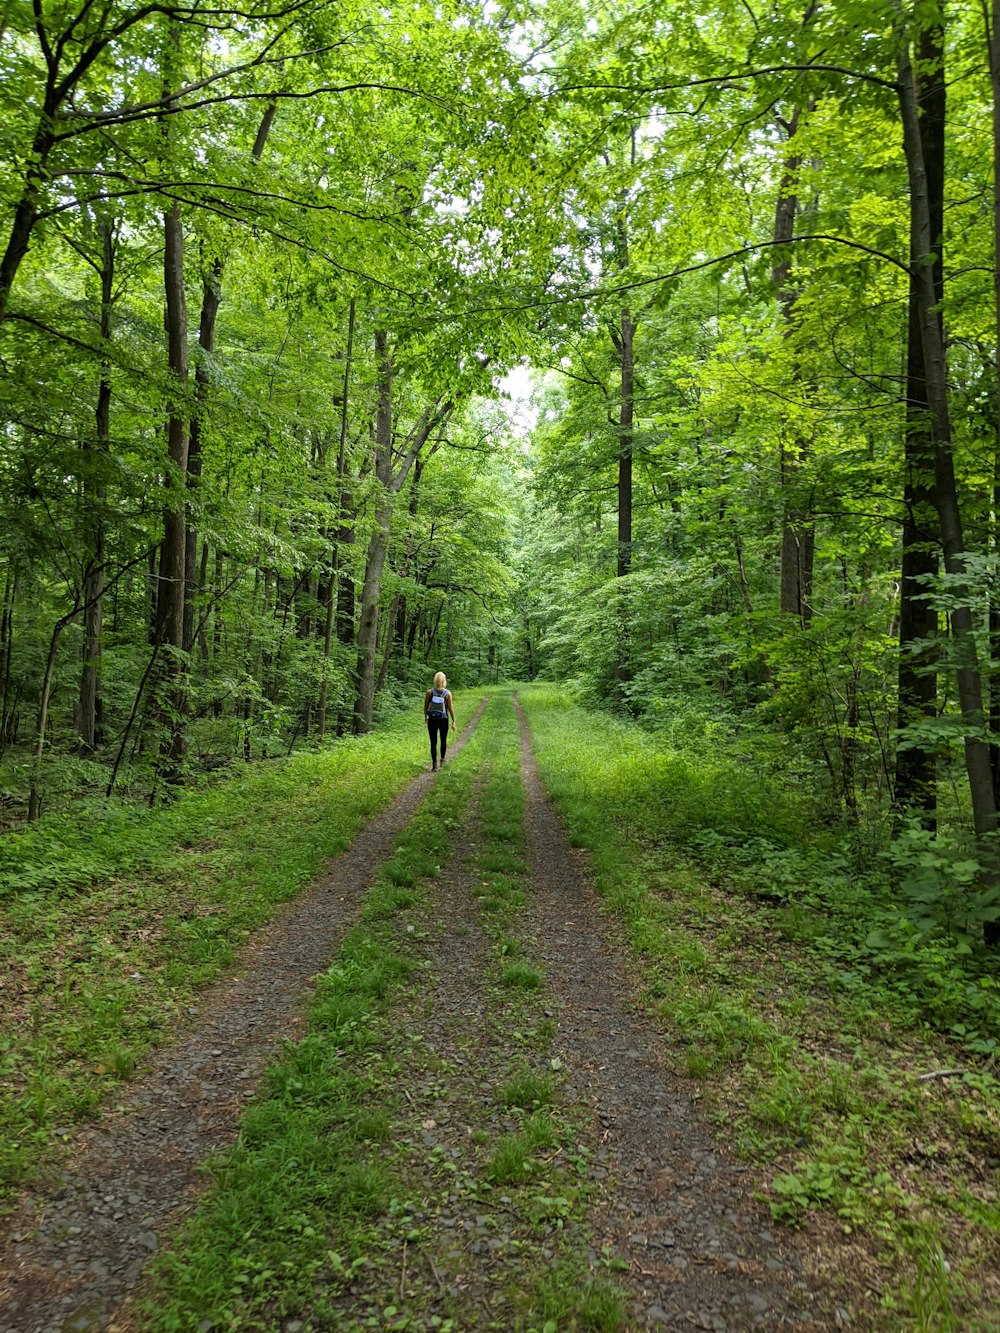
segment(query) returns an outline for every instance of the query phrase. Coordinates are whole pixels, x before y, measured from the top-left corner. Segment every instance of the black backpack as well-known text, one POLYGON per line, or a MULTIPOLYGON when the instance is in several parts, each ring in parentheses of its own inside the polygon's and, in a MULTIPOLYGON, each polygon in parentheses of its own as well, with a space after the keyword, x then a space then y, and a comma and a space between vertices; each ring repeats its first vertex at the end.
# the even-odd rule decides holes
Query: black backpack
POLYGON ((445 692, 432 688, 431 697, 427 716, 441 719, 447 717, 447 709, 445 692))

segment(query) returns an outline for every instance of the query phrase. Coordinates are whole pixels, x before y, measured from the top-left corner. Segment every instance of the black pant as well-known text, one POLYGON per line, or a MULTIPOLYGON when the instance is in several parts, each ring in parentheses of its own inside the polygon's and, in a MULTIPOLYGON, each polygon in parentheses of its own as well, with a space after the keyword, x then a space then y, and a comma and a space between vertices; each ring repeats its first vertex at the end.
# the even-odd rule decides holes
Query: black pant
POLYGON ((437 763, 437 748, 438 738, 440 735, 440 750, 442 763, 446 755, 449 721, 447 717, 441 718, 428 716, 427 721, 430 743, 432 763, 437 763))

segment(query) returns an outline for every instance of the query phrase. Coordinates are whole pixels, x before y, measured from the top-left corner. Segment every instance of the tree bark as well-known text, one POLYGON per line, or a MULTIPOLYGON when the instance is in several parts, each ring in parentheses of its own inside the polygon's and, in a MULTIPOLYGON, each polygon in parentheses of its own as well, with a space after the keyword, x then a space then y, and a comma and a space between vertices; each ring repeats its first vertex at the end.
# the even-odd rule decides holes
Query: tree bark
MULTIPOLYGON (((994 446, 993 510, 994 516, 993 549, 995 557, 1000 558, 1000 0, 991 0, 987 29, 987 40, 992 99, 992 149, 993 165, 994 319, 996 344, 995 359, 995 387, 998 437, 994 446)), ((995 801, 1000 807, 1000 682, 994 675, 990 690, 990 729, 994 738, 991 747, 991 762, 995 801)), ((991 659, 1000 662, 1000 595, 995 590, 991 594, 989 625, 991 659)))
POLYGON ((387 552, 392 511, 392 386, 393 366, 386 333, 379 329, 375 334, 375 351, 379 366, 378 391, 375 428, 375 469, 378 485, 375 520, 369 542, 361 601, 361 610, 358 628, 358 684, 353 727, 355 734, 368 733, 372 724, 374 708, 375 674, 381 584, 387 552))
MULTIPOLYGON (((902 732, 911 723, 936 716, 937 682, 935 669, 938 614, 929 595, 939 567, 939 532, 934 500, 935 458, 924 369, 919 296, 915 277, 911 276, 907 328, 906 410, 900 607, 897 728, 902 732)), ((920 68, 927 72, 915 88, 927 184, 929 222, 934 254, 933 273, 936 307, 943 298, 944 137, 946 113, 942 30, 938 25, 925 28, 919 35, 920 68)), ((917 809, 926 828, 936 825, 936 759, 932 745, 920 744, 908 747, 896 746, 894 799, 897 809, 917 809)), ((943 326, 938 312, 938 324, 943 338, 943 326)))
MULTIPOLYGON (((964 534, 955 475, 949 407, 946 357, 933 270, 934 241, 928 181, 908 34, 899 33, 898 86, 910 195, 911 235, 911 271, 916 281, 916 292, 935 465, 935 503, 939 519, 945 569, 950 578, 953 603, 951 618, 954 658, 960 710, 967 733, 964 739, 965 760, 975 832, 982 839, 997 831, 997 813, 988 745, 982 737, 985 721, 981 670, 974 633, 974 617, 966 569, 964 534)), ((994 848, 986 848, 987 881, 994 886, 999 879, 994 848)), ((998 930, 992 923, 986 930, 987 943, 997 944, 998 930)))
POLYGON ((195 515, 195 502, 202 472, 202 428, 210 380, 210 362, 214 347, 216 318, 221 301, 222 260, 217 257, 203 276, 202 303, 199 324, 199 352, 194 373, 194 406, 190 425, 186 472, 187 504, 185 540, 183 632, 182 639, 184 651, 189 654, 194 646, 195 607, 199 589, 196 575, 198 534, 195 515))
MULTIPOLYGON (((620 381, 620 399, 617 427, 617 554, 616 577, 621 580, 630 574, 632 566, 633 537, 632 503, 633 495, 634 423, 634 340, 637 324, 627 309, 622 309, 617 329, 612 328, 612 340, 619 359, 620 381)), ((616 684, 620 689, 632 679, 631 654, 631 618, 624 586, 617 588, 618 638, 614 671, 616 684)))
MULTIPOLYGON (((84 500, 94 505, 88 521, 90 547, 83 580, 84 618, 83 662, 79 686, 78 726, 82 750, 93 753, 102 739, 102 707, 100 683, 103 617, 103 596, 105 577, 103 504, 105 499, 105 488, 102 480, 93 485, 89 478, 84 484, 84 500)), ((107 354, 113 334, 112 316, 115 258, 113 226, 103 218, 97 226, 101 242, 99 323, 101 355, 97 401, 95 411, 95 439, 97 451, 104 456, 110 447, 111 369, 107 354)))
POLYGON ((622 309, 619 325, 614 336, 614 344, 619 357, 621 392, 618 426, 618 471, 617 492, 618 514, 617 577, 625 577, 631 572, 633 535, 632 524, 634 394, 634 337, 637 325, 627 309, 622 309))
POLYGON ((397 461, 393 457, 392 384, 393 366, 386 333, 379 331, 375 333, 375 347, 379 364, 378 399, 375 429, 375 470, 378 483, 375 520, 368 548, 358 630, 358 685, 353 727, 357 735, 371 730, 374 708, 375 682, 381 586, 388 549, 395 498, 405 482, 412 465, 434 429, 443 424, 454 408, 454 402, 440 400, 426 408, 405 442, 397 461))
MULTIPOLYGON (((811 617, 814 552, 814 528, 809 515, 794 494, 802 461, 808 454, 808 440, 799 438, 791 448, 783 439, 780 446, 779 467, 784 510, 780 551, 780 578, 779 603, 781 612, 794 615, 805 625, 811 617)), ((798 175, 802 165, 802 157, 793 150, 786 156, 778 192, 773 237, 777 246, 794 240, 796 218, 799 208, 798 175)), ((790 250, 777 249, 772 274, 783 318, 785 339, 790 342, 795 330, 795 316, 798 294, 792 283, 790 250)), ((786 126, 788 144, 795 139, 802 109, 796 106, 786 126)), ((792 366, 792 377, 798 379, 800 370, 796 357, 792 366)))
MULTIPOLYGON (((347 340, 342 391, 337 466, 337 482, 338 526, 335 534, 325 608, 322 675, 319 695, 317 728, 320 741, 324 738, 326 731, 330 664, 335 620, 340 610, 341 589, 344 579, 341 569, 341 540, 346 503, 346 442, 349 413, 350 380, 356 315, 356 303, 353 297, 349 306, 347 340)), ((351 631, 353 636, 353 605, 351 611, 351 631)))
POLYGON ((185 493, 189 443, 187 318, 184 282, 184 232, 179 207, 175 205, 164 216, 164 264, 165 322, 171 390, 167 427, 168 461, 164 477, 163 539, 161 544, 157 583, 155 647, 160 649, 159 716, 168 733, 162 748, 166 779, 175 781, 185 745, 182 718, 185 705, 181 654, 184 648, 186 525, 185 493))
POLYGON ((2 617, 0 621, 0 656, 2 660, 2 707, 0 711, 0 756, 15 739, 14 716, 17 708, 12 688, 13 618, 17 584, 16 573, 12 564, 8 563, 6 571, 2 617))
POLYGON ((186 398, 189 371, 186 306, 184 282, 184 232, 179 207, 174 206, 164 216, 164 263, 165 323, 172 392, 168 410, 167 436, 169 465, 165 473, 164 537, 161 545, 157 589, 157 640, 179 650, 183 648, 186 519, 184 497, 178 493, 185 483, 188 462, 189 432, 186 398))
MULTIPOLYGON (((216 320, 222 297, 223 260, 218 255, 203 273, 203 291, 199 330, 199 354, 195 369, 194 408, 190 426, 186 480, 188 495, 185 547, 185 596, 183 638, 184 651, 190 653, 194 646, 194 609, 199 588, 195 580, 198 535, 195 517, 195 501, 202 471, 202 429, 210 382, 211 357, 214 350, 216 320)), ((266 106, 251 152, 254 164, 260 161, 276 113, 277 103, 273 101, 266 106)))

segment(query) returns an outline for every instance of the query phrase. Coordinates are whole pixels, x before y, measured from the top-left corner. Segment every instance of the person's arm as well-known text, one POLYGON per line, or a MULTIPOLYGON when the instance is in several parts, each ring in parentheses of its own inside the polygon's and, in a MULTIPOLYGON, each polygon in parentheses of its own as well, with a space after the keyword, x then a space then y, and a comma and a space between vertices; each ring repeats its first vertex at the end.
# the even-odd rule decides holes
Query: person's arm
POLYGON ((457 726, 453 706, 453 698, 451 692, 447 691, 447 709, 451 719, 452 726, 457 730, 457 726))

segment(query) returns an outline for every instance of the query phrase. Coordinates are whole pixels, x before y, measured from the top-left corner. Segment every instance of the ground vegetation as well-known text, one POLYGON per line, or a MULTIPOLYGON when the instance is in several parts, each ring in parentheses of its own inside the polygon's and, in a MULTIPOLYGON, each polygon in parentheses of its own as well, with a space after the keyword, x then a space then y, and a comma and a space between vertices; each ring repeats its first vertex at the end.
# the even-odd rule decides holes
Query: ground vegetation
MULTIPOLYGON (((460 700, 472 689, 521 679, 545 779, 630 928, 651 989, 684 1045, 688 1070, 732 1098, 744 1150, 779 1163, 769 1194, 779 1220, 798 1224, 816 1206, 883 1237, 899 1234, 909 1185, 870 1152, 865 1116, 920 1138, 996 1161, 997 944, 1000 937, 1000 395, 998 318, 1000 11, 995 3, 653 3, 641 6, 422 4, 87 5, 42 1, 5 10, 0 51, 0 896, 18 1028, 5 1049, 8 1184, 27 1178, 61 1125, 92 1113, 171 1023, 171 1006, 131 1007, 130 976, 180 966, 190 988, 230 965, 234 943, 268 915, 225 888, 272 857, 279 828, 251 825, 267 803, 302 814, 274 902, 288 896, 403 782, 410 753, 393 720, 443 667, 460 700), (164 901, 188 840, 207 856, 203 893, 164 901), (793 1028, 838 1012, 830 1056, 801 1053, 793 1028), (315 784, 343 772, 347 795, 321 834, 315 784), (761 967, 788 1009, 744 987, 761 967)), ((945 1181, 907 1242, 911 1280, 901 1308, 962 1325, 976 1278, 954 1294, 940 1256, 960 1251, 970 1275, 997 1208, 985 1178, 945 1181)), ((503 965, 515 989, 545 975, 514 949, 503 965)))

